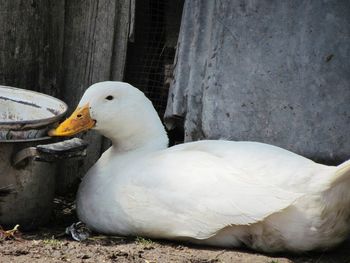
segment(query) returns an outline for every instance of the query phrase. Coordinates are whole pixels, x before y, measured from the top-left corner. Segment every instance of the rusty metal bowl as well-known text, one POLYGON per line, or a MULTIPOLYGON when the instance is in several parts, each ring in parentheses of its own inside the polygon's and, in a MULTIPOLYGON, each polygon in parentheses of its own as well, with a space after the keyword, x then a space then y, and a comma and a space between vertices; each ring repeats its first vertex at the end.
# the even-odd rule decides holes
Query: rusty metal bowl
POLYGON ((47 131, 59 121, 67 111, 67 104, 53 97, 36 92, 4 86, 0 86, 0 189, 11 189, 10 193, 0 199, 0 225, 10 227, 19 224, 22 231, 35 228, 48 222, 52 209, 52 203, 55 191, 56 163, 63 159, 74 158, 83 158, 86 154, 86 143, 78 138, 56 142, 47 136, 47 131))
POLYGON ((0 142, 11 142, 18 141, 39 140, 47 136, 47 131, 64 116, 68 108, 68 106, 62 101, 51 96, 36 92, 7 86, 0 86, 0 142))

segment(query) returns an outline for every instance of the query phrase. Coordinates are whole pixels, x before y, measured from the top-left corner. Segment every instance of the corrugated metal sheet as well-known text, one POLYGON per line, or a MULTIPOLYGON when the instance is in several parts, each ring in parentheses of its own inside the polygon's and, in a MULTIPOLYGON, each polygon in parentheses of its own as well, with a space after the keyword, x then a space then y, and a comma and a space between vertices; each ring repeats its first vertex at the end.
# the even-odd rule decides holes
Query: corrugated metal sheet
POLYGON ((232 1, 228 0, 214 1, 198 1, 185 2, 176 60, 174 79, 169 96, 166 117, 170 119, 178 115, 185 118, 185 140, 227 138, 237 140, 251 140, 265 142, 280 146, 313 158, 329 162, 342 160, 350 157, 350 138, 348 134, 350 127, 350 15, 350 1, 232 1))

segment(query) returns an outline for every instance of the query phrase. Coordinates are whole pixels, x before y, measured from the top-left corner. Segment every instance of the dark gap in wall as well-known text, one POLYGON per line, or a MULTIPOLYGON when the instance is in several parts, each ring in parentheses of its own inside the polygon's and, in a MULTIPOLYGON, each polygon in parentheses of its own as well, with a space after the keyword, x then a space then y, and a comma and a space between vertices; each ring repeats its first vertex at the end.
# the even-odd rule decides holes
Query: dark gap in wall
POLYGON ((169 85, 166 81, 172 77, 172 69, 181 19, 183 1, 136 0, 135 29, 134 42, 129 42, 124 80, 143 91, 152 101, 159 115, 163 117, 166 105, 169 85))
MULTIPOLYGON (((175 55, 178 36, 180 28, 183 4, 184 0, 136 0, 135 23, 135 29, 133 42, 129 42, 126 62, 124 80, 143 91, 147 97, 151 99, 161 119, 163 118, 166 107, 169 87, 172 79, 173 65, 175 55)), ((169 134, 170 140, 183 141, 183 131, 171 131, 169 134)))

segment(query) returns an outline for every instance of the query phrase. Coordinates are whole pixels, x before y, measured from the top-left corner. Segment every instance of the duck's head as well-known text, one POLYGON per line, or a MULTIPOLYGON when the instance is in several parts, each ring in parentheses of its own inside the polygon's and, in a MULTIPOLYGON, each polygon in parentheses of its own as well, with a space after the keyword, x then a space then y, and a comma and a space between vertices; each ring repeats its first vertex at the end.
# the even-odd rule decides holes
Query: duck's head
POLYGON ((166 145, 168 140, 163 126, 150 100, 139 90, 127 83, 121 82, 107 81, 94 84, 86 90, 78 105, 77 109, 73 112, 71 116, 62 123, 55 129, 49 132, 49 136, 71 136, 86 130, 93 129, 98 131, 105 136, 112 140, 113 144, 117 144, 126 148, 140 147, 141 145, 146 144, 154 140, 166 145))

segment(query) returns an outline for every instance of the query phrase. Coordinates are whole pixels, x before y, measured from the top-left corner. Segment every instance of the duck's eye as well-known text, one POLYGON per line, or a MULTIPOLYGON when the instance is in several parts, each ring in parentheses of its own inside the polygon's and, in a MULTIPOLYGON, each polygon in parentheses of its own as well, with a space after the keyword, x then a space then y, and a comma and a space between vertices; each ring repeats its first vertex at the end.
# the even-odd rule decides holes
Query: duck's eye
POLYGON ((111 95, 108 96, 104 99, 109 100, 113 100, 115 98, 111 95))

